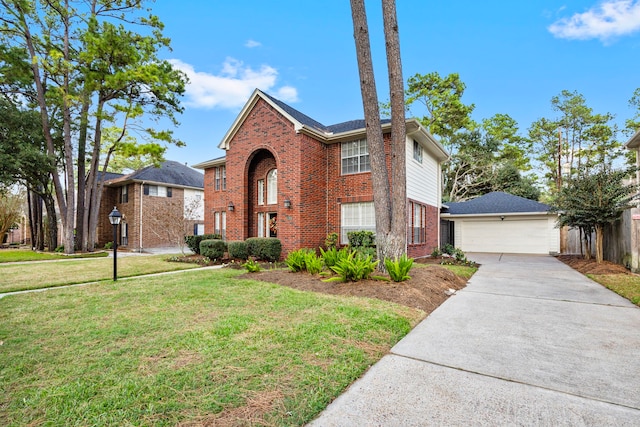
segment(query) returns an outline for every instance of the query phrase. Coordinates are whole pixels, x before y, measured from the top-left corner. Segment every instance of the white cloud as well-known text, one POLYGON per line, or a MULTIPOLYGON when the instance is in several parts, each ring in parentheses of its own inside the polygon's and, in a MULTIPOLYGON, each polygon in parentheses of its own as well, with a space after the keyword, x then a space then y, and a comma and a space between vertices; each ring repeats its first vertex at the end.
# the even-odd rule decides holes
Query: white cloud
POLYGON ((634 0, 607 0, 583 13, 575 14, 568 18, 562 18, 551 25, 548 29, 555 37, 562 38, 583 40, 596 38, 606 43, 616 37, 627 35, 635 32, 640 31, 640 1, 634 0))
POLYGON ((186 105, 198 108, 221 108, 234 110, 243 106, 255 88, 271 93, 275 93, 278 98, 287 102, 294 102, 298 100, 296 89, 290 86, 276 87, 278 71, 274 68, 265 64, 256 70, 233 58, 227 58, 223 64, 220 74, 216 75, 196 71, 193 66, 176 59, 170 60, 173 66, 186 74, 190 81, 186 88, 186 105))
POLYGON ((245 47, 249 48, 253 48, 262 46, 262 44, 260 42, 250 39, 245 43, 245 47))

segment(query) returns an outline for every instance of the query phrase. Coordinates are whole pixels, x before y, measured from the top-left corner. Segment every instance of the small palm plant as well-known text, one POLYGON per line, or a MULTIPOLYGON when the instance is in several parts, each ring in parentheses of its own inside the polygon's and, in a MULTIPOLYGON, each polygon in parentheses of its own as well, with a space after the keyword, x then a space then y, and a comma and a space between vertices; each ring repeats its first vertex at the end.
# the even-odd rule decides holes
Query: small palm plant
POLYGON ((395 260, 385 259, 385 266, 392 280, 396 282, 401 282, 412 278, 408 274, 413 265, 414 259, 412 258, 408 258, 406 254, 404 254, 399 258, 395 258, 395 260))

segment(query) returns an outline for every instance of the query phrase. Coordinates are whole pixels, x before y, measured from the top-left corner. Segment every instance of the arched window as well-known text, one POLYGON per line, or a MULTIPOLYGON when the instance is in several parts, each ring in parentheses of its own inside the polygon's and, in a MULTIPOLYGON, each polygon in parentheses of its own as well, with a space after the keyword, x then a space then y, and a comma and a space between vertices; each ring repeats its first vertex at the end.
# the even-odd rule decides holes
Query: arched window
POLYGON ((277 169, 271 169, 267 174, 267 204, 277 204, 277 169))

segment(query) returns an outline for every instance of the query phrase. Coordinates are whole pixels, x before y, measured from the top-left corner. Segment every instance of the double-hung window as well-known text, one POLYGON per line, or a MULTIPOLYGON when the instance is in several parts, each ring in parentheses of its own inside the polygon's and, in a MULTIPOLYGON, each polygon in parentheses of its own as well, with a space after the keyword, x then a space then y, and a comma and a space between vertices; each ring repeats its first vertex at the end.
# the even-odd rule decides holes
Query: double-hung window
POLYGON ((344 244, 348 244, 348 237, 347 233, 351 231, 371 231, 375 234, 375 214, 373 202, 362 202, 360 203, 345 203, 341 205, 341 242, 344 244))
POLYGON ((341 144, 341 167, 343 175, 366 172, 370 172, 371 168, 367 142, 366 138, 358 141, 345 142, 341 144))
POLYGON ((422 163, 423 157, 423 149, 421 145, 416 141, 414 139, 413 144, 413 158, 420 163, 422 163))
POLYGON ((273 204, 277 204, 277 169, 271 169, 267 174, 266 182, 267 188, 267 204, 269 205, 273 204))

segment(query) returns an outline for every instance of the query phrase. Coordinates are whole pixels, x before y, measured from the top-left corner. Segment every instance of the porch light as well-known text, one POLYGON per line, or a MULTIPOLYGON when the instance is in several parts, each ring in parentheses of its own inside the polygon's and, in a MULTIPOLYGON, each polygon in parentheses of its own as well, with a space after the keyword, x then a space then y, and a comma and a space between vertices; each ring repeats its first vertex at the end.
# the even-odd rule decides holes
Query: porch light
POLYGON ((232 201, 230 201, 228 205, 228 210, 231 212, 233 212, 235 208, 235 207, 232 201))
POLYGON ((287 199, 285 199, 284 202, 284 207, 288 209, 290 209, 292 205, 291 202, 291 200, 287 199))

